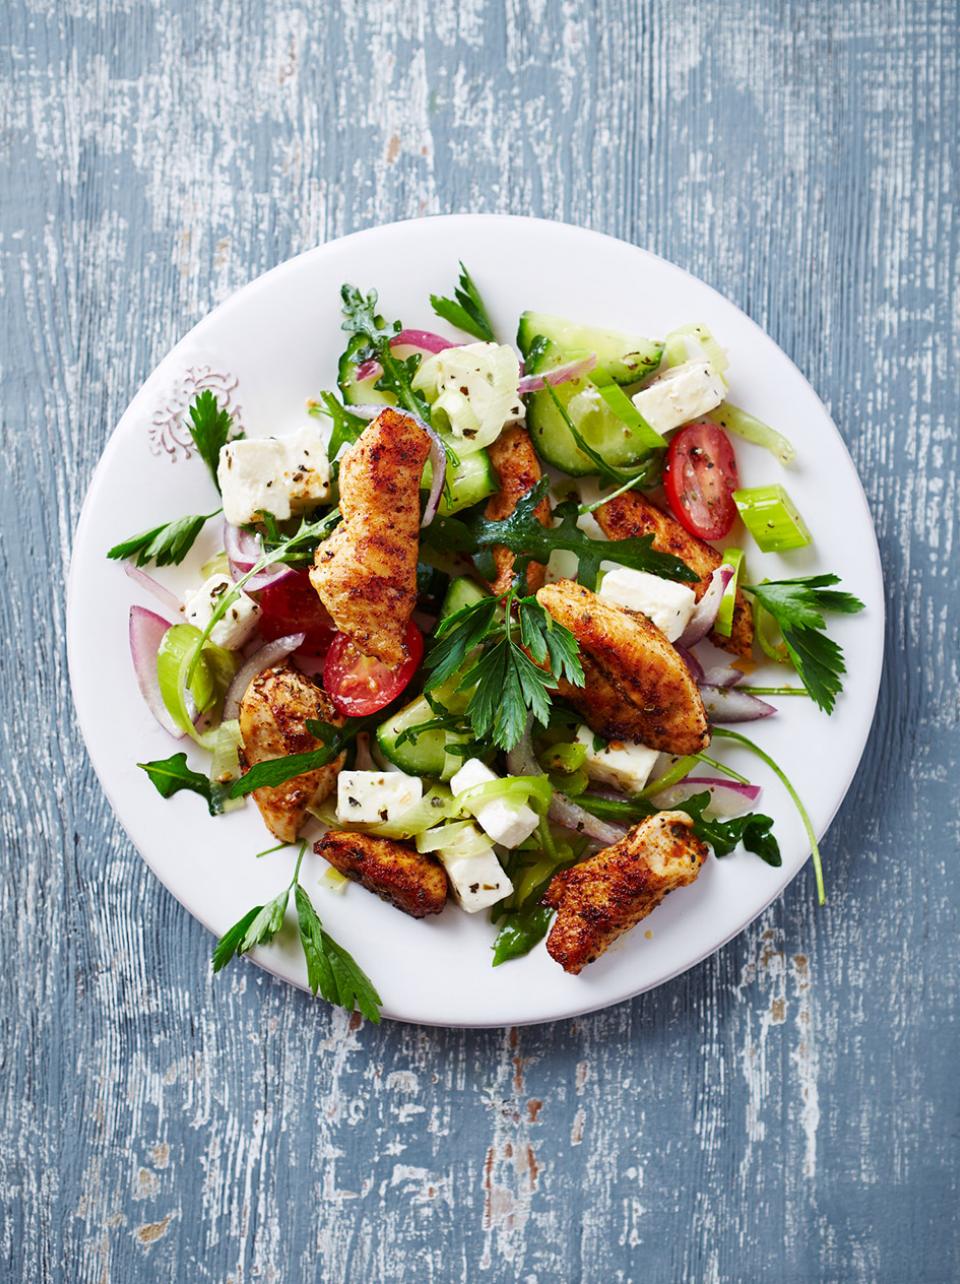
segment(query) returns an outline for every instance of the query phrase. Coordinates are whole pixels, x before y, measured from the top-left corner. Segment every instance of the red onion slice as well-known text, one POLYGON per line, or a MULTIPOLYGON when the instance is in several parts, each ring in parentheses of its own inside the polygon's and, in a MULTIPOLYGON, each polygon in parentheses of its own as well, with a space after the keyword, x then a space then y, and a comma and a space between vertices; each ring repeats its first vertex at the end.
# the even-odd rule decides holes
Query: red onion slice
POLYGON ((578 378, 592 369, 598 363, 595 353, 587 356, 555 367, 541 374, 524 375, 519 381, 518 392, 524 394, 544 390, 547 384, 554 387, 578 378))
POLYGON ((741 671, 731 666, 723 665, 709 668, 704 671, 700 680, 703 685, 727 688, 735 686, 742 682, 746 675, 741 671))
MULTIPOLYGON (((259 535, 224 522, 223 529, 224 547, 227 555, 230 571, 235 581, 250 571, 263 554, 262 542, 259 535)), ((266 568, 246 582, 243 587, 245 592, 257 592, 292 575, 295 570, 286 564, 278 563, 266 568)))
POLYGON ((304 643, 305 633, 298 633, 273 640, 262 647, 242 666, 233 679, 227 691, 224 703, 222 718, 226 722, 239 716, 240 702, 250 683, 258 673, 285 658, 304 643))
POLYGON ((731 723, 751 721, 771 716, 776 713, 775 707, 752 695, 730 688, 702 685, 699 690, 710 721, 720 723, 731 723))
POLYGON ((693 653, 677 643, 675 648, 684 662, 695 682, 698 684, 705 682, 705 672, 703 667, 699 660, 693 653))
MULTIPOLYGON (((625 836, 627 830, 607 823, 583 809, 561 794, 555 793, 548 808, 548 817, 562 827, 587 836, 606 846, 615 843, 625 836)), ((533 752, 529 721, 527 728, 519 743, 507 753, 507 763, 510 773, 516 776, 545 774, 540 767, 533 752)))
POLYGON ((709 811, 719 817, 730 817, 740 814, 757 801, 762 791, 759 785, 740 783, 729 779, 716 777, 687 777, 682 781, 656 795, 654 801, 659 808, 670 809, 694 795, 708 790, 711 796, 709 811))
MULTIPOLYGON (((390 347, 409 346, 434 354, 452 347, 462 346, 430 331, 415 329, 404 329, 390 339, 390 347)), ((373 358, 356 367, 355 377, 358 382, 378 375, 383 371, 380 363, 373 358)))
POLYGON ((129 642, 134 671, 138 687, 145 702, 160 726, 174 738, 181 739, 184 733, 176 724, 163 702, 160 692, 157 673, 157 655, 162 639, 171 625, 169 621, 154 612, 138 606, 132 606, 129 616, 129 642))
POLYGON ((725 590, 734 574, 734 568, 724 563, 712 573, 710 585, 697 603, 685 629, 676 643, 678 647, 689 648, 701 640, 712 628, 725 590))
POLYGON ((412 415, 428 434, 431 442, 429 459, 432 467, 431 486, 421 521, 421 528, 428 527, 436 514, 443 491, 445 481, 447 461, 446 447, 436 431, 412 415))
POLYGON ((179 614, 181 607, 181 603, 172 592, 159 583, 156 579, 137 566, 132 562, 127 561, 122 564, 125 572, 128 576, 156 598, 163 605, 175 615, 179 614))

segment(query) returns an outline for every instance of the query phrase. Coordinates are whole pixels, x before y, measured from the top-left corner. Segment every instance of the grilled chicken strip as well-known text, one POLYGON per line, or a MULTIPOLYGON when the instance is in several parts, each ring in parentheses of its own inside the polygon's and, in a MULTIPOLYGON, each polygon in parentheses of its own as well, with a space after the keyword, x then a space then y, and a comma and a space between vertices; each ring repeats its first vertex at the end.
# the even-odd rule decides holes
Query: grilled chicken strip
POLYGON ((652 816, 631 829, 625 837, 577 865, 554 876, 544 897, 545 903, 558 911, 545 944, 549 953, 568 973, 576 974, 600 956, 619 937, 652 912, 670 891, 694 882, 708 853, 707 846, 694 834, 690 817, 683 813, 664 811, 652 816))
MULTIPOLYGON (((503 431, 493 444, 487 448, 499 481, 499 490, 488 501, 484 515, 490 520, 501 520, 513 513, 519 500, 533 488, 543 475, 540 464, 529 435, 523 427, 515 426, 503 431)), ((505 547, 495 546, 492 550, 497 576, 489 584, 494 595, 502 595, 509 589, 513 579, 514 554, 505 547)), ((528 592, 533 593, 544 583, 545 568, 542 564, 530 561, 527 568, 528 592)), ((545 497, 534 510, 541 525, 548 526, 551 520, 551 505, 545 497)))
POLYGON ((709 745, 708 722, 700 693, 683 659, 661 632, 642 614, 614 606, 574 581, 562 580, 539 589, 536 600, 560 623, 569 629, 579 641, 586 682, 582 689, 562 682, 559 693, 577 708, 594 731, 610 740, 630 740, 673 754, 693 754, 709 745))
POLYGON ((418 918, 440 913, 445 906, 447 895, 447 879, 442 867, 432 856, 422 855, 409 845, 384 838, 355 832, 329 831, 315 845, 314 850, 341 873, 409 915, 418 918))
POLYGON ((343 521, 330 538, 317 548, 310 580, 339 630, 349 636, 361 651, 395 667, 406 658, 405 633, 416 602, 416 569, 419 543, 421 475, 430 449, 430 437, 412 418, 389 408, 383 410, 341 458, 339 477, 340 505, 343 521))
MULTIPOLYGON (((242 740, 240 759, 244 771, 261 762, 318 748, 318 741, 306 730, 306 720, 311 718, 338 725, 343 723, 326 694, 309 678, 287 663, 261 671, 252 681, 241 700, 239 717, 242 740)), ((323 801, 332 790, 345 758, 344 753, 328 765, 293 778, 277 786, 264 786, 252 792, 267 827, 279 840, 289 843, 295 840, 307 816, 307 809, 323 801)))
MULTIPOLYGON (((706 591, 713 571, 722 564, 721 555, 709 544, 686 531, 673 515, 660 509, 639 492, 631 491, 612 499, 598 509, 596 516, 603 531, 611 540, 652 535, 654 549, 680 557, 701 578, 699 584, 692 586, 698 601, 706 591)), ((712 631, 709 638, 718 647, 740 656, 749 657, 752 651, 753 637, 753 623, 751 610, 742 592, 737 590, 731 635, 727 637, 712 631)))

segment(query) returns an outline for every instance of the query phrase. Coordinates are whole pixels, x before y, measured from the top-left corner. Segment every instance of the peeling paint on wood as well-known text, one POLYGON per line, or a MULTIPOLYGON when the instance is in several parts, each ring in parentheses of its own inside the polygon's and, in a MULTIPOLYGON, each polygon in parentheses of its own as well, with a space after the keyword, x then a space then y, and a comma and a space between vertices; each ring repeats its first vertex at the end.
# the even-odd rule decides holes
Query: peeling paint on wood
POLYGON ((958 417, 958 20, 951 0, 701 0, 328 0, 9 0, 0 13, 0 286, 3 406, 0 785, 3 1072, 0 1081, 0 1277, 40 1282, 379 1280, 669 1281, 953 1281, 960 1273, 957 1172, 958 878, 958 417), (831 904, 817 913, 807 878, 718 956, 658 991, 603 1014, 539 1029, 442 1032, 364 1023, 324 1008, 247 966, 212 980, 207 936, 154 881, 112 819, 73 724, 64 655, 63 570, 83 494, 101 448, 132 392, 178 336, 240 284, 316 242, 385 220, 457 209, 534 213, 599 227, 663 254, 718 286, 776 338, 825 398, 859 465, 878 527, 888 582, 888 671, 867 760, 825 844, 831 904))

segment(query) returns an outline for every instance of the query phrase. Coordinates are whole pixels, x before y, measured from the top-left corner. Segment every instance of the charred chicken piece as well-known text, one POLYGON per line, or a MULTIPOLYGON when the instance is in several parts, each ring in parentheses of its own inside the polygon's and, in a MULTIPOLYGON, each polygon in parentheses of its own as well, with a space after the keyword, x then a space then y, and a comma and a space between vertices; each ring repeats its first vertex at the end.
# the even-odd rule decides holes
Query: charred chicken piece
POLYGON ((697 686, 678 651, 644 615, 615 606, 573 581, 561 580, 538 590, 537 601, 561 624, 568 628, 579 641, 586 680, 583 689, 561 683, 560 694, 578 709, 592 729, 609 740, 631 740, 662 751, 677 754, 693 754, 706 748, 710 739, 705 709, 697 686))
POLYGON ((669 892, 694 882, 708 853, 708 847, 694 834, 692 819, 684 813, 664 811, 652 816, 631 829, 625 837, 573 867, 554 875, 543 901, 558 911, 545 944, 549 953, 568 973, 577 974, 588 964, 596 960, 619 937, 652 912, 669 892))
MULTIPOLYGON (((492 520, 503 520, 513 513, 519 500, 533 489, 542 476, 540 464, 528 433, 519 425, 504 430, 487 449, 499 481, 499 491, 487 501, 485 516, 492 520)), ((514 554, 505 547, 495 546, 492 551, 497 576, 489 584, 494 595, 502 595, 510 588, 514 573, 514 554)), ((527 567, 527 592, 534 593, 544 583, 545 567, 538 562, 530 562, 527 567)), ((551 520, 551 505, 545 497, 534 510, 541 525, 548 526, 551 520)))
POLYGON ((418 918, 440 913, 446 904, 447 882, 443 868, 433 857, 421 854, 407 844, 362 833, 330 830, 315 845, 314 850, 341 873, 409 915, 418 918))
MULTIPOLYGON (((252 681, 241 700, 239 716, 242 743, 240 758, 244 772, 258 763, 319 748, 318 743, 305 727, 308 718, 338 725, 344 724, 326 694, 308 677, 288 663, 262 670, 252 681)), ((328 765, 293 778, 277 786, 264 786, 253 791, 253 797, 270 832, 283 842, 293 843, 306 819, 308 808, 322 802, 332 791, 346 756, 342 755, 328 765)))
POLYGON ((410 417, 388 407, 382 411, 341 458, 339 477, 341 523, 330 538, 317 548, 310 580, 339 630, 351 639, 360 651, 396 667, 406 658, 405 635, 416 601, 416 570, 419 546, 420 506, 420 481, 431 444, 428 434, 410 417))

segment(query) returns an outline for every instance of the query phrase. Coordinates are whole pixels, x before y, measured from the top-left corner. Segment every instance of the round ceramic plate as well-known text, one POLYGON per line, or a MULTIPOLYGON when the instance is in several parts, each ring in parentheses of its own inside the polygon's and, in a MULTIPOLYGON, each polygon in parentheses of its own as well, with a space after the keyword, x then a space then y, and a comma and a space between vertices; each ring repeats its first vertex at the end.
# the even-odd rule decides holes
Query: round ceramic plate
MULTIPOLYGON (((218 500, 183 426, 184 409, 198 388, 212 387, 250 435, 280 435, 304 423, 306 400, 333 386, 342 342, 339 290, 344 281, 378 289, 383 313, 410 325, 446 329, 430 313, 429 293, 450 293, 462 258, 483 293, 499 336, 513 338, 519 313, 528 308, 653 337, 689 321, 705 321, 729 353, 731 400, 781 429, 799 447, 798 461, 787 471, 764 451, 736 442, 742 485, 785 482, 814 535, 813 547, 783 557, 761 556, 746 539, 751 575, 772 578, 831 570, 867 604, 864 614, 830 618, 830 632, 845 648, 850 673, 832 718, 806 700, 783 698, 778 715, 747 729, 785 768, 806 802, 819 835, 825 832, 855 773, 871 723, 881 670, 883 623, 881 570, 870 514, 854 466, 822 403, 786 355, 737 308, 680 268, 620 241, 574 227, 532 219, 465 215, 416 220, 365 231, 310 251, 249 284, 206 318, 171 351, 137 393, 106 447, 89 490, 76 535, 67 600, 70 669, 79 720, 92 760, 119 819, 153 871, 189 911, 218 936, 252 906, 272 897, 291 875, 292 848, 257 860, 255 854, 272 842, 253 803, 225 817, 209 818, 200 798, 185 792, 165 802, 135 763, 165 757, 178 748, 153 721, 138 693, 128 651, 127 618, 131 604, 156 605, 104 553, 121 538, 184 514, 210 511, 218 500)), ((387 1017, 438 1025, 502 1025, 569 1017, 624 1000, 691 967, 739 932, 778 895, 809 859, 809 845, 786 793, 758 760, 717 741, 719 755, 765 787, 758 807, 774 817, 784 863, 776 870, 745 851, 708 861, 695 885, 678 892, 578 977, 566 975, 540 945, 524 959, 491 968, 492 928, 486 914, 468 916, 452 905, 430 921, 410 919, 355 885, 339 895, 320 881, 324 863, 308 852, 304 881, 328 930, 348 948, 380 989, 387 1017)), ((293 932, 253 955, 255 961, 294 984, 305 986, 304 964, 293 932)), ((220 548, 219 524, 211 522, 184 565, 157 574, 178 595, 198 581, 198 566, 220 548)), ((785 672, 772 666, 753 680, 782 684, 785 672)))

